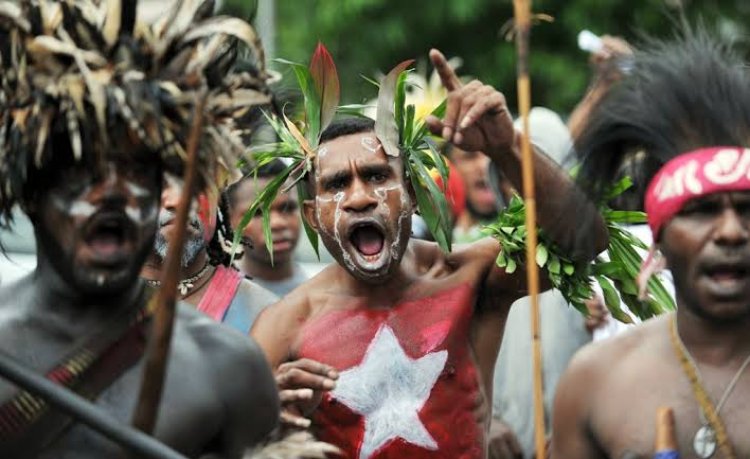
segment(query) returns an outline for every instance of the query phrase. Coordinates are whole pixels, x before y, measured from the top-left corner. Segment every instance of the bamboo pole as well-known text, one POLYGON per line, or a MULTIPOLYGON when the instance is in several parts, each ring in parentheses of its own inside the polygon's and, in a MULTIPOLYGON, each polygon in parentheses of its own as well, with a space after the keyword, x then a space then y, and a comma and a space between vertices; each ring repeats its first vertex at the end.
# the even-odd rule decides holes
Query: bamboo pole
POLYGON ((161 275, 161 286, 159 290, 153 324, 147 348, 144 372, 138 400, 133 417, 133 425, 145 433, 152 433, 155 426, 164 383, 176 308, 177 293, 176 291, 181 269, 181 259, 186 231, 187 220, 196 186, 197 163, 197 153, 202 133, 203 115, 207 93, 204 89, 199 95, 195 106, 191 128, 187 143, 187 155, 182 194, 176 211, 174 239, 170 242, 161 275))
POLYGON ((538 299, 539 289, 539 271, 536 263, 537 237, 536 208, 533 157, 530 141, 529 115, 531 107, 531 90, 528 64, 530 48, 531 10, 531 0, 514 0, 515 32, 517 51, 517 85, 519 109, 523 125, 523 134, 521 138, 523 193, 526 210, 525 223, 527 231, 526 259, 527 281, 531 302, 531 325, 533 372, 533 395, 534 405, 535 447, 537 459, 544 459, 546 455, 546 434, 544 414, 542 368, 540 318, 538 299))

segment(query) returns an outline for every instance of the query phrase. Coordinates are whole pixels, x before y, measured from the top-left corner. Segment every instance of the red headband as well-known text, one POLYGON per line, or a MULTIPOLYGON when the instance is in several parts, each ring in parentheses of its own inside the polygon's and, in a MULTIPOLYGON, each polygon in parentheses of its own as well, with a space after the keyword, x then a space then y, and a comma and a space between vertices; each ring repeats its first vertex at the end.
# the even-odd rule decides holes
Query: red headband
POLYGON ((719 192, 750 190, 750 149, 738 147, 712 147, 698 150, 681 155, 666 163, 652 179, 647 190, 645 198, 645 210, 648 216, 648 222, 653 234, 656 239, 660 230, 687 202, 695 198, 719 192))

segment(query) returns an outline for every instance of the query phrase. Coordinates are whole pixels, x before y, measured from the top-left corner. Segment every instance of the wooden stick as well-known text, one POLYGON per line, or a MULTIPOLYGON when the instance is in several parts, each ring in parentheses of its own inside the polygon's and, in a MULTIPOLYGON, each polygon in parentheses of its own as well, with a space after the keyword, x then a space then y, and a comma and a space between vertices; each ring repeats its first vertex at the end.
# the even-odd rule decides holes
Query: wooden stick
POLYGON ((29 392, 45 399, 51 405, 82 423, 131 452, 137 454, 139 458, 158 459, 187 459, 165 445, 143 433, 119 422, 89 401, 69 390, 28 369, 3 352, 0 352, 0 376, 29 392))
POLYGON ((531 25, 531 0, 514 0, 514 9, 517 52, 517 85, 519 109, 523 125, 523 133, 521 139, 523 193, 526 210, 525 221, 527 232, 526 259, 527 281, 531 303, 531 323, 533 374, 533 389, 536 459, 544 459, 546 455, 546 434, 544 414, 541 343, 539 306, 538 302, 539 286, 539 271, 536 263, 537 237, 536 208, 533 157, 530 141, 529 115, 531 107, 531 95, 529 71, 528 65, 530 48, 529 40, 531 25))
POLYGON ((193 114, 193 120, 187 143, 187 157, 184 175, 184 186, 175 217, 175 236, 170 242, 161 275, 161 286, 158 293, 157 305, 147 349, 145 367, 138 400, 133 418, 133 425, 145 433, 152 433, 156 423, 159 405, 161 398, 168 359, 175 315, 177 294, 176 290, 181 272, 181 260, 186 231, 187 220, 196 186, 197 163, 197 153, 202 133, 203 115, 207 93, 204 89, 199 95, 193 114))

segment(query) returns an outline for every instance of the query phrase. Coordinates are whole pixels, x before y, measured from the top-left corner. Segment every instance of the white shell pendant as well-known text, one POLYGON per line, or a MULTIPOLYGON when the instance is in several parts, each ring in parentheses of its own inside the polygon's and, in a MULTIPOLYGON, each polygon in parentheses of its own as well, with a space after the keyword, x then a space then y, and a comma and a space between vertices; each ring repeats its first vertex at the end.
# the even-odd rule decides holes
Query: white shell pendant
POLYGON ((712 457, 716 450, 717 446, 716 439, 716 435, 713 429, 708 425, 703 425, 696 433, 693 440, 693 448, 698 457, 705 459, 712 457))

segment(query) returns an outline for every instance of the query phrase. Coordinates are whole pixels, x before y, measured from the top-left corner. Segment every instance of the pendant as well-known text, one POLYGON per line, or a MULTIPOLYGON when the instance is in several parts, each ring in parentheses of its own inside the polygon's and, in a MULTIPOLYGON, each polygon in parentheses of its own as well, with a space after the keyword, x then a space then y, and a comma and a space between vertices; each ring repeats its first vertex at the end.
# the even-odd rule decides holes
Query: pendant
POLYGON ((713 456, 717 446, 716 439, 716 435, 713 428, 708 425, 703 425, 696 433, 693 440, 693 447, 696 454, 702 459, 707 459, 713 456))
POLYGON ((192 283, 188 282, 180 282, 178 285, 178 289, 181 295, 186 295, 190 289, 191 289, 195 286, 192 283))

